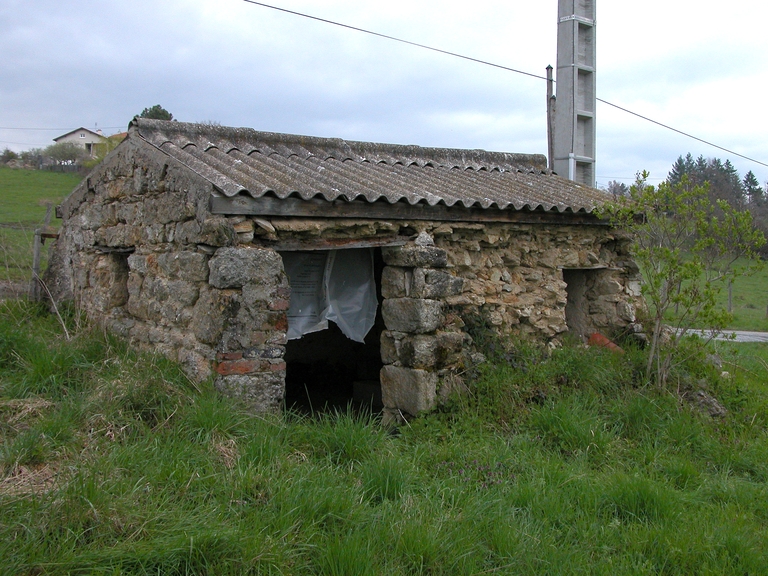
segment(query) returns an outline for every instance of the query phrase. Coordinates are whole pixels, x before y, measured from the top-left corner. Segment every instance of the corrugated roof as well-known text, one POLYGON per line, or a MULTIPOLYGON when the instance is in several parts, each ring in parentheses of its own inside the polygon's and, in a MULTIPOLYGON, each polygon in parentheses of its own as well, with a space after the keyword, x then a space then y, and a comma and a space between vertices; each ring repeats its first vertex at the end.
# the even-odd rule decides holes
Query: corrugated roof
POLYGON ((131 124, 128 137, 137 136, 188 167, 207 180, 219 191, 229 197, 244 193, 254 197, 273 196, 283 199, 290 197, 309 199, 379 201, 455 205, 470 207, 568 212, 589 212, 608 198, 605 193, 560 177, 547 170, 545 156, 360 142, 255 131, 251 129, 144 119, 136 118, 131 124))

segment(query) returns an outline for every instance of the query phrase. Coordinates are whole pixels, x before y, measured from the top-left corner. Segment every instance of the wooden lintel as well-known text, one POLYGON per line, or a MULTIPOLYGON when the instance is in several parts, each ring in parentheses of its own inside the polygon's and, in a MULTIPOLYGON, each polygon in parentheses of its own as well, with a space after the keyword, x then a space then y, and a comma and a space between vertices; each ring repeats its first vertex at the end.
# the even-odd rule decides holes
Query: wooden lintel
POLYGON ((289 241, 281 241, 275 242, 263 241, 263 245, 278 251, 303 251, 328 250, 358 248, 369 248, 389 246, 403 246, 409 241, 401 237, 389 237, 387 238, 351 239, 340 239, 332 240, 320 239, 289 241))
POLYGON ((334 218, 356 218, 386 220, 418 220, 484 222, 504 222, 524 224, 599 225, 608 226, 608 222, 588 213, 566 213, 470 208, 455 205, 450 207, 443 205, 432 206, 421 204, 411 205, 405 202, 390 204, 385 202, 343 201, 328 201, 317 199, 304 200, 297 198, 282 199, 271 197, 254 198, 244 195, 234 197, 212 196, 210 200, 210 209, 213 214, 233 215, 334 218))
POLYGON ((135 251, 135 247, 114 247, 99 245, 95 245, 94 249, 99 252, 105 254, 117 253, 118 254, 130 254, 135 251))

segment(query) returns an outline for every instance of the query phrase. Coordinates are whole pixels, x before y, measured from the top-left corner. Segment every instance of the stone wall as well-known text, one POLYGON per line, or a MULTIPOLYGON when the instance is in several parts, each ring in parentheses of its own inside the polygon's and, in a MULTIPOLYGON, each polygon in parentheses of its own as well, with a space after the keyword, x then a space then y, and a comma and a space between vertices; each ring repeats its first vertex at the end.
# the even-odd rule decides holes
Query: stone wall
POLYGON ((393 418, 432 408, 442 394, 463 386, 460 375, 473 352, 465 321, 468 317, 481 317, 502 336, 513 334, 554 342, 569 330, 568 322, 579 324, 579 332, 600 331, 609 333, 631 323, 640 300, 637 271, 627 255, 627 239, 607 226, 455 223, 389 220, 223 217, 207 211, 212 185, 162 154, 126 142, 61 205, 64 224, 46 278, 56 299, 72 298, 91 316, 144 349, 157 351, 179 362, 196 381, 213 375, 220 391, 242 398, 256 410, 275 410, 283 400, 286 367, 284 359, 290 290, 278 249, 310 247, 381 246, 385 265, 381 278, 382 312, 386 328, 381 337, 382 394, 387 416, 393 418))
POLYGON ((289 291, 280 256, 274 251, 240 244, 231 220, 206 211, 211 189, 210 184, 159 154, 133 148, 128 142, 69 196, 61 207, 64 224, 45 278, 55 299, 72 299, 91 317, 143 349, 160 353, 181 363, 188 375, 198 381, 215 375, 216 387, 229 394, 238 396, 258 410, 273 410, 281 405, 286 367, 283 361, 289 291))

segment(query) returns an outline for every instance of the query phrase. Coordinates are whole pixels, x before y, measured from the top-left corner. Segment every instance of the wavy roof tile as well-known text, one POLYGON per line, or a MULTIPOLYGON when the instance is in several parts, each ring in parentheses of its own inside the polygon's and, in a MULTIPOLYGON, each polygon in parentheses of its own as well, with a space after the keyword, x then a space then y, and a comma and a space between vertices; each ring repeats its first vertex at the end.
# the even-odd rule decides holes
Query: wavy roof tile
POLYGON ((222 194, 229 197, 245 193, 253 197, 274 196, 278 198, 299 197, 303 199, 386 201, 419 204, 524 210, 538 210, 562 212, 590 212, 608 198, 604 192, 562 178, 547 170, 545 156, 373 143, 255 131, 251 129, 142 119, 131 122, 130 134, 137 136, 189 168, 210 182, 222 194))

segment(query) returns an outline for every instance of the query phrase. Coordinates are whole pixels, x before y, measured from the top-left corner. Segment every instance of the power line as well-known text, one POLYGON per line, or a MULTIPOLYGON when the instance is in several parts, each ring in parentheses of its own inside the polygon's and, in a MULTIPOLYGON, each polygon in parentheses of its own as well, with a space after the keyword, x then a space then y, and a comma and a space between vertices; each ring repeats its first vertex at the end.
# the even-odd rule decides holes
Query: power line
MULTIPOLYGON (((243 0, 244 2, 301 17, 359 32, 390 40, 439 53, 477 63, 543 80, 549 80, 544 76, 531 73, 472 57, 384 34, 354 26, 307 14, 252 0, 243 0)), ((665 124, 602 99, 596 97, 597 101, 682 135, 736 156, 763 166, 768 167, 768 163, 763 162, 739 153, 665 124)))
POLYGON ((34 146, 34 144, 30 143, 15 142, 7 141, 0 141, 0 144, 9 144, 21 146, 34 146))
MULTIPOLYGON (((77 128, 73 129, 71 127, 67 128, 50 128, 28 127, 0 127, 0 130, 12 130, 35 131, 52 131, 77 130, 77 128)), ((113 127, 104 127, 98 128, 103 130, 106 129, 110 130, 113 129, 121 129, 125 127, 119 126, 115 126, 113 127)))
POLYGON ((321 22, 371 35, 447 55, 477 63, 528 76, 539 79, 548 80, 545 76, 535 74, 475 58, 441 49, 380 33, 357 27, 322 18, 259 2, 252 0, 243 0, 244 2, 321 22))
POLYGON ((660 122, 612 103, 596 97, 597 101, 657 125, 664 128, 675 132, 687 137, 698 141, 721 150, 749 161, 754 162, 763 166, 768 167, 768 164, 718 145, 698 137, 660 122))

